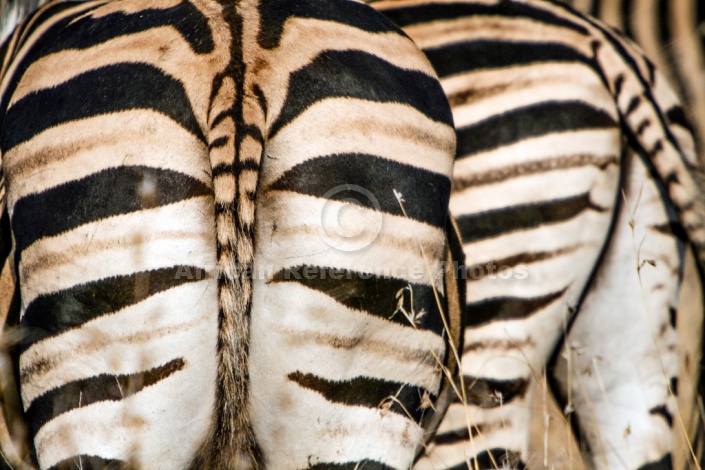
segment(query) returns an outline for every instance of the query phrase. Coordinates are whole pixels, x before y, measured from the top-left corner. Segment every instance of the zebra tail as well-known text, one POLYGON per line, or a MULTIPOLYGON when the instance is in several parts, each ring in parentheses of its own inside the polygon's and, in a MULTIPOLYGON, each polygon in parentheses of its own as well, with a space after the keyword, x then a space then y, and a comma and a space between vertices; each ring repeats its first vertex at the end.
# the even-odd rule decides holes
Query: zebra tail
MULTIPOLYGON (((214 195, 216 203, 216 235, 218 291, 219 301, 217 354, 218 358, 216 409, 216 415, 211 432, 211 438, 206 440, 191 465, 192 469, 208 468, 216 470, 236 468, 259 468, 260 456, 256 446, 247 404, 249 392, 249 362, 248 358, 251 302, 252 298, 252 280, 250 274, 254 259, 254 237, 253 226, 243 221, 243 210, 254 215, 255 199, 236 200, 237 176, 233 173, 218 175, 218 182, 214 177, 214 195)), ((233 153, 233 163, 237 159, 233 153)))
MULTIPOLYGON (((247 460, 255 468, 259 468, 260 457, 256 446, 247 404, 249 392, 249 369, 248 362, 249 318, 252 296, 252 281, 248 273, 254 258, 253 230, 240 223, 236 201, 223 202, 224 198, 234 199, 234 193, 218 191, 219 184, 214 184, 216 205, 217 262, 218 290, 219 301, 217 354, 218 358, 216 409, 216 415, 211 432, 211 438, 206 440, 191 465, 192 470, 206 468, 217 470, 244 467, 247 460)), ((254 213, 254 200, 245 202, 254 213)), ((234 184, 236 179, 233 174, 228 174, 234 184)))

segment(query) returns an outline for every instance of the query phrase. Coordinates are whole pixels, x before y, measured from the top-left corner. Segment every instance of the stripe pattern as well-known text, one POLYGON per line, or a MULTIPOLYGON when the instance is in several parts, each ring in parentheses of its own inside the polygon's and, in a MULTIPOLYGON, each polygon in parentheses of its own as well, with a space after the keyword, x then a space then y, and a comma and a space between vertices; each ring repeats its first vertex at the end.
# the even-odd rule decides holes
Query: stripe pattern
MULTIPOLYGON (((573 417, 589 468, 652 468, 670 460, 672 445, 671 421, 675 422, 673 391, 678 369, 675 314, 685 255, 692 249, 703 260, 703 204, 693 138, 677 99, 655 67, 637 48, 598 21, 585 17, 562 5, 537 0, 503 1, 457 1, 382 0, 371 4, 398 25, 421 47, 437 72, 453 110, 458 139, 450 208, 458 222, 467 262, 466 328, 460 394, 444 419, 435 440, 415 468, 532 468, 543 463, 529 452, 529 416, 537 379, 567 343, 571 369, 554 372, 554 388, 573 417), (619 332, 629 329, 629 348, 619 332), (564 332, 571 327, 571 339, 564 340, 564 332)), ((702 306, 694 306, 687 315, 702 317, 702 306)))
POLYGON ((41 468, 237 468, 248 465, 276 468, 409 468, 421 444, 425 426, 444 393, 443 372, 450 359, 445 275, 447 215, 455 141, 451 111, 429 61, 391 22, 364 5, 346 1, 252 1, 232 3, 203 0, 52 2, 26 19, 7 41, 0 87, 3 216, 12 232, 0 245, 4 266, 16 271, 21 306, 17 315, 24 335, 18 347, 22 401, 36 461, 41 468))

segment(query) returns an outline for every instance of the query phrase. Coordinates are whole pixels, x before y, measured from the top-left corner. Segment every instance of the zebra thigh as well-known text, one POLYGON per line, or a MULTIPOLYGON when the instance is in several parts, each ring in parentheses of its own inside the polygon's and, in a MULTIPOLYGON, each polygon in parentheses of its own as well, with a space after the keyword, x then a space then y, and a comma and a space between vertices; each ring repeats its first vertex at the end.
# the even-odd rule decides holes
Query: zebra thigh
POLYGON ((457 217, 465 250, 467 269, 467 302, 465 314, 466 329, 462 362, 464 393, 450 408, 425 459, 417 464, 417 468, 449 468, 477 460, 478 468, 493 468, 504 463, 519 466, 532 463, 528 450, 530 405, 533 386, 563 334, 570 316, 577 306, 582 292, 601 253, 611 224, 619 179, 619 140, 617 128, 609 128, 551 134, 501 147, 485 155, 473 155, 456 162, 455 180, 481 182, 451 194, 451 210, 457 217), (531 156, 531 161, 515 163, 516 155, 531 156), (564 145, 570 137, 572 145, 564 145))
MULTIPOLYGON (((20 347, 20 374, 25 412, 40 468, 100 468, 114 462, 128 462, 143 468, 184 468, 211 426, 216 386, 217 286, 212 272, 215 261, 214 218, 208 156, 205 146, 196 144, 193 136, 164 115, 147 110, 89 118, 53 128, 11 148, 2 161, 8 176, 8 194, 22 302, 20 321, 24 334, 20 347)), ((11 109, 22 113, 22 100, 11 109)))

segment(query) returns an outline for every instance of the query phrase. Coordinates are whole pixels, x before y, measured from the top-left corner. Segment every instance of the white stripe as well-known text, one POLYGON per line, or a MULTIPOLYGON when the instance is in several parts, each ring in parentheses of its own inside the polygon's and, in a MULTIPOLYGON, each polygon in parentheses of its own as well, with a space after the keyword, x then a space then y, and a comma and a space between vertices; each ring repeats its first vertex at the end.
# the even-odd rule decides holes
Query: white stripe
MULTIPOLYGON (((612 175, 594 166, 585 166, 541 173, 520 177, 511 178, 494 184, 480 185, 453 194, 450 206, 451 213, 456 215, 463 214, 471 214, 529 204, 547 202, 576 196, 592 192, 594 188, 604 185, 604 180, 612 175)), ((606 201, 590 201, 598 205, 602 202, 612 205, 614 198, 612 194, 612 198, 606 201)))
MULTIPOLYGON (((444 230, 407 218, 370 210, 356 205, 349 208, 350 213, 343 211, 351 204, 287 192, 271 192, 258 195, 258 215, 261 226, 257 231, 257 265, 263 274, 258 276, 270 276, 282 268, 301 265, 335 267, 403 279, 413 283, 429 284, 429 265, 432 277, 436 275, 444 245, 444 230), (335 237, 335 230, 344 231, 350 226, 350 237, 335 237), (426 259, 422 256, 420 245, 424 247, 426 259), (361 248, 357 250, 346 247, 357 247, 356 240, 361 248), (276 221, 276 226, 264 221, 276 221), (349 226, 346 217, 351 217, 349 226)), ((443 280, 437 277, 436 282, 439 290, 443 280)))
POLYGON ((457 160, 454 168, 454 178, 502 168, 512 165, 526 164, 534 162, 546 161, 563 156, 578 155, 593 155, 597 157, 605 157, 610 156, 619 157, 620 141, 619 130, 613 129, 587 130, 572 132, 553 133, 524 140, 474 155, 468 158, 461 158, 457 160))
POLYGON ((268 185, 294 166, 316 157, 345 153, 355 153, 370 154, 437 173, 450 174, 452 170, 452 160, 447 157, 454 151, 455 133, 451 127, 431 121, 423 114, 408 105, 389 103, 376 103, 358 99, 336 98, 316 102, 278 133, 267 143, 261 184, 268 185))
POLYGON ((29 403, 42 394, 63 384, 101 374, 127 374, 156 367, 182 355, 201 374, 215 373, 215 342, 217 331, 217 289, 215 281, 211 279, 181 286, 156 294, 141 302, 113 313, 101 316, 85 324, 80 329, 73 329, 35 344, 21 356, 20 369, 23 375, 22 392, 24 402, 29 403))
POLYGON ((84 225, 69 232, 37 241, 23 252, 20 265, 20 274, 23 304, 27 306, 37 295, 55 292, 77 285, 113 276, 128 275, 136 272, 178 265, 192 265, 202 267, 212 272, 215 265, 214 234, 211 198, 202 197, 162 207, 114 217, 84 225), (69 257, 62 257, 62 253, 71 253, 69 257))
POLYGON ((3 157, 3 162, 10 184, 10 207, 20 198, 30 194, 38 193, 71 180, 77 180, 106 169, 138 165, 179 172, 197 179, 207 186, 211 186, 211 174, 207 148, 185 129, 162 114, 148 110, 132 110, 127 112, 115 113, 67 123, 46 130, 27 142, 15 147, 3 157))

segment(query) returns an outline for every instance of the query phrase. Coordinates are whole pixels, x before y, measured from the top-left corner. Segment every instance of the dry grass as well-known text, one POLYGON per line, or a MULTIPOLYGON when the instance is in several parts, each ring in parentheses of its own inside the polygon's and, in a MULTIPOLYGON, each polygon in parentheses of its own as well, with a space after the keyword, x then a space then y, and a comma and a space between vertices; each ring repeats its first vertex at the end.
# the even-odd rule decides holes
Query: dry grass
POLYGON ((534 399, 531 405, 532 415, 530 434, 531 438, 529 446, 530 457, 527 465, 532 469, 561 469, 582 470, 586 469, 581 460, 579 449, 571 431, 570 424, 556 403, 544 381, 534 395, 534 399))

